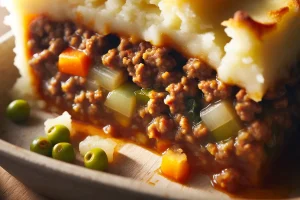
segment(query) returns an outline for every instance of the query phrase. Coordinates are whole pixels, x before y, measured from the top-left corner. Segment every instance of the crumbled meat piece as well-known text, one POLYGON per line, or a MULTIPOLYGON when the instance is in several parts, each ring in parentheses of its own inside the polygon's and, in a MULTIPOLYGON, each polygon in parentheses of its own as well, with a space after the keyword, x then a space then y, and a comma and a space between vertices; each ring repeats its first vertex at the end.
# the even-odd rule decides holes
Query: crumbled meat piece
POLYGON ((61 38, 56 38, 58 39, 53 39, 55 40, 50 41, 50 45, 49 50, 51 52, 55 55, 58 56, 66 47, 66 42, 61 38))
POLYGON ((222 189, 223 189, 230 192, 236 192, 239 187, 239 185, 241 177, 240 173, 236 170, 232 168, 228 168, 224 170, 223 169, 221 173, 217 174, 216 173, 213 177, 214 184, 215 184, 222 189))
POLYGON ((205 123, 200 123, 193 128, 193 134, 195 138, 203 138, 207 136, 209 131, 208 128, 203 124, 205 123))
POLYGON ((176 83, 180 81, 182 76, 183 76, 181 72, 177 71, 174 71, 170 72, 159 72, 156 77, 155 84, 154 82, 155 86, 153 86, 158 88, 162 85, 163 87, 167 87, 169 85, 173 83, 176 83))
POLYGON ((99 104, 99 103, 104 101, 106 97, 105 93, 101 90, 99 89, 95 91, 87 91, 86 94, 86 99, 90 102, 88 103, 95 104, 99 104))
POLYGON ((186 135, 189 133, 190 133, 191 129, 191 124, 189 122, 188 118, 186 116, 179 114, 175 116, 175 120, 178 125, 179 125, 179 130, 177 131, 181 134, 186 135))
POLYGON ((56 74, 57 70, 56 64, 57 58, 51 51, 47 50, 43 50, 43 51, 39 53, 35 56, 29 61, 29 64, 33 69, 38 76, 45 78, 50 78, 56 74))
POLYGON ((146 51, 149 46, 149 43, 143 42, 137 44, 133 44, 129 41, 123 38, 122 38, 118 48, 113 49, 108 51, 109 52, 102 57, 102 61, 104 65, 116 68, 126 67, 129 74, 131 76, 134 83, 141 87, 146 88, 152 87, 158 72, 158 68, 149 65, 144 62, 143 57, 144 52, 146 51))
POLYGON ((61 83, 58 79, 57 81, 57 78, 54 77, 50 79, 47 85, 47 92, 49 92, 51 96, 57 96, 61 94, 62 92, 61 87, 61 83))
POLYGON ((64 36, 67 42, 68 40, 69 42, 70 37, 72 36, 75 31, 75 27, 73 23, 69 22, 65 22, 67 23, 64 23, 64 36))
POLYGON ((147 107, 142 107, 138 109, 137 113, 134 115, 133 120, 134 121, 140 126, 145 127, 147 127, 150 122, 152 121, 153 117, 150 113, 149 115, 148 107, 146 106, 147 107))
POLYGON ((117 44, 118 40, 115 35, 114 37, 113 35, 104 36, 97 34, 95 34, 88 39, 86 43, 86 51, 88 55, 93 56, 102 55, 106 53, 109 49, 114 48, 117 44))
POLYGON ((152 67, 156 67, 160 70, 158 71, 168 71, 172 70, 176 67, 177 63, 175 59, 170 55, 171 51, 171 49, 162 47, 157 47, 153 46, 152 48, 147 49, 143 55, 143 58, 146 64, 152 67))
POLYGON ((35 48, 31 49, 31 50, 42 49, 47 49, 49 46, 51 41, 56 38, 62 38, 64 35, 64 26, 60 23, 54 23, 45 17, 39 17, 34 20, 30 25, 30 36, 36 41, 37 41, 34 46, 30 46, 35 48))
POLYGON ((138 63, 140 64, 136 64, 133 68, 127 68, 129 69, 133 69, 129 71, 129 75, 132 76, 132 79, 134 83, 143 88, 147 88, 151 87, 154 83, 154 78, 157 73, 157 69, 156 71, 155 68, 152 67, 144 64, 142 63, 138 63))
POLYGON ((256 171, 260 169, 262 164, 265 160, 266 157, 263 144, 260 143, 255 141, 253 135, 247 131, 240 131, 240 132, 235 142, 235 153, 237 157, 237 159, 242 161, 248 164, 249 169, 253 171, 256 171))
POLYGON ((227 85, 220 81, 213 79, 215 80, 210 80, 200 81, 200 83, 198 85, 199 89, 203 92, 205 99, 205 101, 209 103, 217 100, 224 99, 225 99, 230 96, 232 91, 232 87, 227 85))
POLYGON ((196 78, 200 80, 205 80, 211 78, 215 75, 215 73, 213 69, 208 65, 199 59, 198 59, 193 58, 189 59, 187 63, 183 68, 183 69, 186 74, 188 78, 196 78))
POLYGON ((62 82, 61 86, 62 90, 66 95, 65 94, 66 98, 66 99, 70 100, 74 99, 75 95, 75 92, 76 94, 78 88, 77 87, 76 81, 74 77, 70 77, 67 81, 63 82, 62 82))
POLYGON ((270 127, 266 125, 267 124, 262 121, 256 120, 249 125, 247 129, 251 134, 256 141, 268 142, 270 140, 272 133, 270 127))
POLYGON ((169 85, 166 89, 166 91, 170 93, 169 94, 165 99, 165 104, 168 105, 172 114, 184 112, 186 107, 185 99, 188 97, 195 96, 197 93, 197 85, 196 85, 194 80, 193 79, 189 79, 185 77, 181 77, 181 82, 177 83, 173 83, 169 85))
POLYGON ((80 45, 82 41, 81 37, 78 35, 72 35, 74 36, 70 36, 69 43, 70 46, 74 48, 79 48, 80 45))
POLYGON ((261 105, 256 102, 255 102, 249 98, 245 90, 243 89, 241 89, 236 95, 237 102, 235 108, 236 111, 241 120, 249 122, 254 120, 255 119, 255 115, 261 113, 262 109, 261 105))
POLYGON ((118 47, 118 51, 123 51, 127 50, 131 48, 133 48, 133 44, 127 39, 122 37, 120 41, 120 43, 118 47))
POLYGON ((75 104, 81 104, 85 101, 86 93, 85 91, 81 91, 80 93, 75 96, 74 101, 75 104))
POLYGON ((165 97, 164 103, 169 106, 169 108, 172 114, 184 112, 186 107, 184 100, 185 100, 185 96, 183 91, 183 87, 180 83, 178 84, 170 84, 166 89, 169 93, 166 98, 165 97))
POLYGON ((168 112, 168 106, 164 104, 164 100, 167 95, 165 92, 158 92, 152 91, 149 93, 149 97, 150 99, 147 104, 148 112, 153 116, 157 116, 162 114, 168 112))
POLYGON ((218 151, 217 144, 210 143, 209 142, 206 146, 207 151, 213 156, 215 156, 218 151))
POLYGON ((30 50, 32 54, 35 54, 41 51, 40 46, 39 48, 39 43, 38 41, 34 39, 30 39, 29 41, 28 39, 27 46, 29 50, 30 50))
POLYGON ((117 49, 113 49, 109 50, 106 54, 102 56, 102 63, 106 66, 108 66, 113 68, 117 68, 119 66, 123 66, 122 61, 122 60, 119 55, 119 53, 117 49))
POLYGON ((156 117, 152 122, 147 128, 149 138, 160 138, 162 134, 163 135, 167 134, 173 131, 174 129, 174 121, 170 117, 163 115, 162 116, 156 117))
POLYGON ((235 152, 234 141, 235 140, 231 139, 230 140, 218 143, 217 146, 217 151, 215 154, 215 161, 224 166, 229 166, 233 164, 231 163, 234 163, 235 156, 235 152))

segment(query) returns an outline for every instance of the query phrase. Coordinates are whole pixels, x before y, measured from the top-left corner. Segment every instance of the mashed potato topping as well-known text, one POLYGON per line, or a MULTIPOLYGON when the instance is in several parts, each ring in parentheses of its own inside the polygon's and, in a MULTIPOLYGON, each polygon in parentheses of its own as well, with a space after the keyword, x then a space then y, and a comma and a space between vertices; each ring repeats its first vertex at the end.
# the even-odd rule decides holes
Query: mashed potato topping
MULTIPOLYGON (((166 45, 173 47, 180 52, 189 57, 197 57, 203 59, 216 69, 221 80, 227 83, 244 87, 253 100, 260 101, 267 89, 271 87, 282 79, 288 78, 288 67, 296 62, 300 49, 300 39, 298 35, 300 25, 299 0, 293 0, 183 0, 42 0, 2 0, 9 10, 18 10, 11 17, 14 32, 25 35, 25 28, 20 28, 21 24, 16 24, 26 14, 45 14, 57 20, 70 19, 84 24, 104 34, 113 33, 130 36, 134 40, 145 40, 159 46, 166 45)), ((26 76, 26 69, 21 69, 21 74, 26 76)), ((25 41, 17 41, 21 46, 25 41)), ((20 64, 19 68, 24 68, 24 64, 20 64)))

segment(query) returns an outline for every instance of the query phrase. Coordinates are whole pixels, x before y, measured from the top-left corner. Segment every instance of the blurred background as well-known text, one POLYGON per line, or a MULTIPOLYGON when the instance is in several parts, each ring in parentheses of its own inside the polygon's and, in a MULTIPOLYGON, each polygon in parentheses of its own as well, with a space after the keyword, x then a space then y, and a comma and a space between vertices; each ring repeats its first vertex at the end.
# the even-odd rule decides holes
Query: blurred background
POLYGON ((0 35, 2 35, 9 30, 9 27, 4 25, 3 22, 4 18, 8 13, 4 8, 0 7, 0 35))

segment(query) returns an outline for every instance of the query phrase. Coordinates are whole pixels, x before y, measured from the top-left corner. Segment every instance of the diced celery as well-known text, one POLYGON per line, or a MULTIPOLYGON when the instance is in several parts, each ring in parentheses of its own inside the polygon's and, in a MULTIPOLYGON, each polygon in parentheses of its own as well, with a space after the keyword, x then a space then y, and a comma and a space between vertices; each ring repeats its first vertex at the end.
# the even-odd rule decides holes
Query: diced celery
POLYGON ((90 71, 88 78, 88 80, 89 80, 97 84, 101 87, 109 91, 111 91, 115 89, 125 82, 127 81, 128 77, 126 73, 123 72, 125 71, 120 70, 116 70, 108 67, 102 66, 96 66, 98 67, 93 67, 90 71))
POLYGON ((128 117, 121 114, 117 112, 115 112, 114 115, 115 120, 122 126, 125 127, 129 127, 129 126, 131 123, 131 118, 128 117))
POLYGON ((239 130, 241 129, 241 125, 239 120, 238 119, 231 103, 227 101, 220 101, 210 105, 204 109, 200 112, 200 116, 205 124, 212 134, 216 140, 217 141, 221 141, 237 135, 239 130))
POLYGON ((137 86, 131 83, 127 83, 110 92, 109 93, 105 102, 104 105, 109 108, 125 116, 130 118, 133 115, 136 108, 136 98, 134 92, 135 91, 137 90, 137 86))
POLYGON ((241 128, 241 127, 237 120, 235 119, 233 119, 231 120, 225 124, 219 127, 212 131, 211 132, 213 136, 216 140, 216 141, 220 141, 225 140, 233 136, 236 136, 241 128))
POLYGON ((87 80, 85 87, 86 85, 86 89, 93 91, 97 90, 101 87, 100 86, 96 81, 91 80, 87 80))
POLYGON ((148 104, 146 103, 150 100, 149 95, 149 94, 151 90, 152 89, 146 89, 142 88, 142 89, 135 91, 134 93, 137 99, 137 102, 140 104, 148 104))

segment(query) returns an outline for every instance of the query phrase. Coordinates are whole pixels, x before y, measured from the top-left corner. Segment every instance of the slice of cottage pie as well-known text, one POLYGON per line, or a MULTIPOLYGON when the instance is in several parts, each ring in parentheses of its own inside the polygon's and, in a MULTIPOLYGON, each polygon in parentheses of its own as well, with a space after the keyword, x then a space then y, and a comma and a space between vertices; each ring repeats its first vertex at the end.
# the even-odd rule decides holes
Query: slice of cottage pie
POLYGON ((102 127, 109 125, 108 134, 137 141, 142 138, 142 144, 164 154, 161 170, 166 175, 178 181, 186 179, 190 172, 189 168, 195 168, 199 171, 211 175, 215 185, 231 192, 238 188, 259 185, 271 161, 276 157, 284 142, 296 123, 298 112, 299 94, 300 23, 299 0, 111 0, 3 0, 11 14, 7 19, 16 37, 16 64, 22 76, 16 84, 15 92, 25 98, 43 100, 51 111, 58 112, 68 111, 76 119, 102 127))

